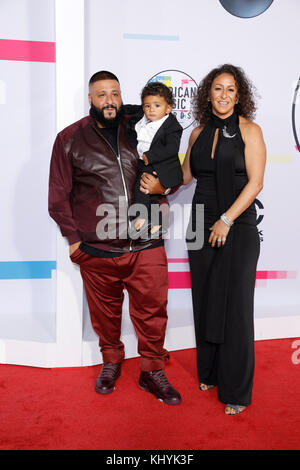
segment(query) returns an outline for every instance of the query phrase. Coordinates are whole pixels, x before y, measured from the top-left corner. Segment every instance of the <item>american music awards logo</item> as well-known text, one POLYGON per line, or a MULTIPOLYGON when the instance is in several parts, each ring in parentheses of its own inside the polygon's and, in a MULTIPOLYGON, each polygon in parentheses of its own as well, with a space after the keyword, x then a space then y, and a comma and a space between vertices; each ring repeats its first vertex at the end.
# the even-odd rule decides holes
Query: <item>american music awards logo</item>
MULTIPOLYGON (((255 199, 254 204, 255 202, 255 206, 257 213, 256 225, 258 226, 262 221, 264 217, 264 216, 262 213, 264 207, 262 203, 259 199, 255 199)), ((261 243, 263 240, 263 231, 262 229, 258 227, 258 232, 260 240, 261 243)))
POLYGON ((295 143, 297 149, 300 153, 300 144, 299 142, 300 136, 297 131, 297 129, 300 129, 300 118, 299 107, 295 106, 299 103, 300 95, 299 89, 300 87, 300 76, 299 78, 295 89, 294 96, 292 106, 292 126, 295 143))
POLYGON ((164 70, 153 76, 148 82, 161 82, 172 89, 175 102, 175 104, 172 111, 183 128, 186 129, 193 124, 194 120, 192 109, 192 100, 196 95, 198 86, 195 80, 190 76, 184 72, 177 70, 164 70))

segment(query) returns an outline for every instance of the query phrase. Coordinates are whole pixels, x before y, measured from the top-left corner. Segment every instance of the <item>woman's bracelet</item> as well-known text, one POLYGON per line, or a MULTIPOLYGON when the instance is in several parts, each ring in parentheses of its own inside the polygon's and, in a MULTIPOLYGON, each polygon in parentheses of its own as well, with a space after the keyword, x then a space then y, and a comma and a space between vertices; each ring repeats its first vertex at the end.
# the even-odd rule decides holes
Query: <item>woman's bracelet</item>
POLYGON ((225 213, 223 213, 220 218, 228 227, 230 227, 235 223, 231 221, 226 217, 225 213))

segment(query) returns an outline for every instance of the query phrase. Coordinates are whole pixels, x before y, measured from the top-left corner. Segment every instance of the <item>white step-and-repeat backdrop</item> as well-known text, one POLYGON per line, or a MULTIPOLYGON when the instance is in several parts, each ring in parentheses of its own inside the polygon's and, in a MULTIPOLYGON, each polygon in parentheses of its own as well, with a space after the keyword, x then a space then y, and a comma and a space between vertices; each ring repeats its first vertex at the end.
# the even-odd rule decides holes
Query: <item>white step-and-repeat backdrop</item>
MULTIPOLYGON (((0 326, 1 350, 3 362, 9 361, 8 350, 21 347, 23 342, 55 342, 56 292, 56 230, 47 213, 47 202, 49 159, 53 139, 56 133, 55 110, 56 99, 55 90, 55 21, 53 0, 11 0, 3 0, 0 4, 0 107, 1 135, 0 144, 1 166, 1 187, 0 210, 1 214, 0 253, 0 326)), ((20 348, 20 361, 23 353, 20 348)))
MULTIPOLYGON (((165 2, 161 1, 116 0, 112 3, 98 0, 84 0, 84 87, 74 94, 74 108, 79 94, 85 98, 82 115, 88 112, 87 83, 92 74, 100 69, 110 70, 119 77, 124 103, 139 103, 141 90, 148 80, 160 80, 172 87, 176 100, 175 112, 184 129, 179 158, 184 158, 189 136, 195 124, 191 112, 191 99, 200 80, 214 67, 224 63, 231 63, 242 67, 256 87, 259 95, 256 121, 263 130, 268 154, 264 188, 256 200, 261 247, 255 294, 255 313, 256 339, 300 336, 299 241, 299 218, 300 200, 298 190, 300 170, 300 92, 297 87, 300 74, 298 38, 300 7, 298 0, 276 1, 194 0, 165 2)), ((52 144, 59 127, 55 118, 57 107, 55 91, 57 67, 55 60, 55 0, 3 0, 0 6, 0 98, 2 183, 1 212, 2 219, 0 273, 1 304, 0 311, 0 362, 58 367, 65 364, 62 355, 57 353, 55 345, 58 340, 61 310, 57 310, 57 266, 65 266, 56 254, 57 229, 47 212, 48 171, 52 144)), ((169 263, 169 318, 166 345, 170 350, 194 347, 193 322, 188 262, 184 238, 184 228, 194 189, 193 183, 169 198, 175 219, 166 246, 169 263)), ((81 328, 81 340, 67 345, 69 349, 81 349, 76 361, 69 360, 68 365, 87 365, 101 362, 98 347, 98 340, 91 327, 85 298, 82 292, 81 316, 74 315, 66 329, 81 328)), ((124 305, 123 338, 127 347, 127 357, 136 356, 136 339, 128 314, 127 298, 124 305)), ((78 282, 79 273, 75 266, 67 266, 68 282, 78 282)), ((70 11, 69 21, 74 20, 70 11)))

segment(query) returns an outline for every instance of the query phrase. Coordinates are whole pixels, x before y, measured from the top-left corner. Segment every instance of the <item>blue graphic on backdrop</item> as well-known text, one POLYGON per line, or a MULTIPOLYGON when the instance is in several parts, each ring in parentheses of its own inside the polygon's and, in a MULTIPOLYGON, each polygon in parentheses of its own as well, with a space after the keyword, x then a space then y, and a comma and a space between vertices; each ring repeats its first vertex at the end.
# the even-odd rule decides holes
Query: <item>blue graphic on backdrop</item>
POLYGON ((56 270, 56 261, 13 261, 9 262, 0 262, 0 280, 17 279, 52 279, 52 270, 56 270))
POLYGON ((131 33, 124 33, 123 36, 124 39, 143 40, 147 40, 154 41, 152 40, 167 41, 179 41, 179 36, 171 35, 151 34, 131 33))
POLYGON ((235 16, 242 18, 250 18, 258 16, 265 12, 270 6, 273 2, 273 0, 220 0, 221 5, 230 13, 235 16))

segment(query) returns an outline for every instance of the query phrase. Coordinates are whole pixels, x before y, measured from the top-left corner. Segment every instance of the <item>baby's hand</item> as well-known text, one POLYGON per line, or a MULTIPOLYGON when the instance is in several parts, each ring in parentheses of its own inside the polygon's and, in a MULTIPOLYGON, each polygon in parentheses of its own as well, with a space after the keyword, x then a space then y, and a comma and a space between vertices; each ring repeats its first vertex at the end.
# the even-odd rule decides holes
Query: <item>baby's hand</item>
POLYGON ((149 164, 147 157, 146 157, 144 153, 142 156, 142 158, 146 166, 149 164))

